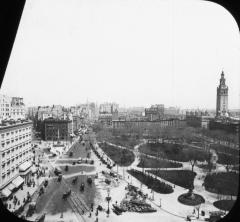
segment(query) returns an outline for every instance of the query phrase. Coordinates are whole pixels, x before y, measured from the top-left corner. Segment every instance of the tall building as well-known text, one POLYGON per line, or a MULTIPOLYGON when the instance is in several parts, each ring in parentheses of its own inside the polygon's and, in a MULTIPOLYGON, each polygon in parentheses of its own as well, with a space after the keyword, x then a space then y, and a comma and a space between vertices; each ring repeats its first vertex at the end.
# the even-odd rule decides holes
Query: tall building
POLYGON ((0 120, 7 119, 11 118, 10 117, 11 111, 11 97, 10 97, 6 95, 1 95, 0 93, 0 120))
POLYGON ((0 125, 0 164, 0 189, 3 196, 8 197, 14 189, 19 188, 24 182, 27 182, 32 172, 31 169, 33 157, 32 149, 31 145, 32 139, 32 121, 28 120, 20 120, 18 121, 3 121, 0 125))
POLYGON ((4 120, 15 119, 13 120, 21 119, 25 119, 26 117, 26 111, 25 106, 23 102, 23 98, 17 97, 10 97, 6 95, 0 95, 0 120, 4 120))
POLYGON ((228 112, 228 88, 226 84, 225 83, 224 73, 222 70, 220 81, 219 87, 218 85, 217 90, 217 98, 216 111, 216 115, 217 117, 222 116, 226 116, 228 112))

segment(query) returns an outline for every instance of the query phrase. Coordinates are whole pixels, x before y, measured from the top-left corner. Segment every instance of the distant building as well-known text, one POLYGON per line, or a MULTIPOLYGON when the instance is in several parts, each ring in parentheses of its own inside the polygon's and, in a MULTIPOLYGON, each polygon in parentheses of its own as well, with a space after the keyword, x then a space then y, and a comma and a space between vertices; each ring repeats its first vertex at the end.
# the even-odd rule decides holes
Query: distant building
POLYGON ((216 119, 211 120, 209 123, 209 129, 212 130, 223 130, 228 133, 234 134, 238 134, 239 132, 240 121, 238 120, 234 120, 229 118, 221 119, 216 118, 216 119))
POLYGON ((100 115, 102 113, 113 113, 114 111, 119 109, 119 105, 115 103, 102 103, 104 104, 100 104, 99 111, 100 115))
POLYGON ((186 124, 185 120, 175 119, 169 119, 165 120, 160 120, 156 121, 142 120, 143 121, 135 120, 137 121, 131 120, 130 121, 114 120, 112 121, 112 125, 114 129, 121 128, 126 128, 137 127, 141 128, 146 129, 157 126, 157 127, 161 128, 170 127, 184 127, 186 124))
POLYGON ((158 104, 160 105, 153 105, 149 108, 146 108, 145 111, 145 115, 148 120, 151 121, 159 120, 164 118, 164 105, 162 104, 158 104))
POLYGON ((105 125, 110 126, 112 125, 112 122, 113 114, 109 113, 101 113, 100 115, 99 113, 98 120, 99 122, 105 125))
POLYGON ((7 119, 11 118, 10 117, 11 111, 11 97, 10 97, 6 95, 1 95, 0 93, 0 120, 7 119))
POLYGON ((26 110, 25 106, 23 102, 23 98, 17 97, 10 97, 6 95, 0 95, 0 120, 8 120, 12 119, 14 120, 21 119, 25 119, 26 117, 26 110))
POLYGON ((217 88, 217 96, 216 111, 216 115, 217 117, 222 116, 226 116, 228 113, 228 88, 226 84, 225 83, 224 73, 223 70, 221 75, 220 82, 220 83, 218 87, 217 88))
POLYGON ((180 109, 176 107, 171 107, 167 108, 164 108, 164 117, 167 118, 173 118, 178 117, 182 114, 180 114, 180 109))
POLYGON ((31 168, 32 164, 33 156, 31 144, 32 140, 32 121, 28 120, 21 120, 17 121, 3 121, 0 125, 0 136, 1 140, 0 145, 0 189, 3 196, 7 197, 11 194, 13 190, 18 189, 23 183, 28 181, 32 172, 31 168))
POLYGON ((199 111, 194 111, 196 112, 190 111, 192 112, 187 111, 186 114, 186 123, 188 126, 195 127, 205 128, 208 129, 209 127, 209 123, 214 117, 209 116, 208 112, 206 110, 205 112, 199 111))
POLYGON ((25 108, 25 104, 23 102, 23 98, 17 97, 12 97, 11 104, 11 112, 10 114, 12 119, 25 119, 26 115, 25 108))
POLYGON ((57 119, 49 118, 50 119, 45 119, 42 124, 42 139, 45 140, 55 141, 62 140, 67 140, 69 139, 71 134, 72 134, 72 121, 70 120, 57 119))

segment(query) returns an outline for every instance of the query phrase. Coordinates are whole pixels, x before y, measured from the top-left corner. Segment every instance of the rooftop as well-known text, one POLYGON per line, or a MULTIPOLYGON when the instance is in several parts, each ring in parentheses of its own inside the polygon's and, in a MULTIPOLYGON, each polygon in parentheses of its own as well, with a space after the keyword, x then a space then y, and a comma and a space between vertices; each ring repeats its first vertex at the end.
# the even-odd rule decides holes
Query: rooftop
POLYGON ((0 129, 7 128, 7 127, 20 125, 28 123, 32 123, 32 121, 28 119, 23 119, 19 120, 21 119, 15 120, 12 119, 8 120, 2 120, 2 122, 0 124, 0 129))

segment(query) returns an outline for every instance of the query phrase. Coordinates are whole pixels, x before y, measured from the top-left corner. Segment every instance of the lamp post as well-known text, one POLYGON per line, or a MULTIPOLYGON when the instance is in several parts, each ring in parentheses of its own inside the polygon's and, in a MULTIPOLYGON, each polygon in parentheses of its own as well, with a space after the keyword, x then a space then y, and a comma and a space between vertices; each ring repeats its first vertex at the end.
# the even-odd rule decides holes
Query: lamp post
POLYGON ((108 197, 107 195, 106 200, 108 203, 107 216, 108 217, 109 217, 110 211, 109 207, 109 203, 111 200, 110 194, 110 190, 108 187, 107 191, 108 197))
POLYGON ((160 208, 161 206, 161 197, 160 199, 160 208))

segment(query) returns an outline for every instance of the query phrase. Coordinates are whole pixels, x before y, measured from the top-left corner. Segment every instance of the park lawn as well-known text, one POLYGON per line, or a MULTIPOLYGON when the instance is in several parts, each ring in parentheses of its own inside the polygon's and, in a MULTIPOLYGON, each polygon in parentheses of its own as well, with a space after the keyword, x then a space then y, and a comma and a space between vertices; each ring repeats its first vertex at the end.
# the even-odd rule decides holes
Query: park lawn
POLYGON ((219 201, 215 201, 213 204, 215 207, 221 210, 228 211, 230 211, 234 205, 236 201, 234 200, 217 200, 219 201))
POLYGON ((193 148, 188 146, 188 147, 177 144, 161 143, 158 143, 154 144, 143 144, 143 145, 139 147, 140 152, 150 155, 155 156, 160 156, 160 157, 176 161, 185 162, 189 161, 190 159, 189 154, 193 152, 196 154, 196 159, 199 161, 204 161, 207 159, 208 155, 205 151, 196 149, 193 148))
POLYGON ((172 162, 167 160, 161 159, 157 159, 149 157, 143 156, 142 154, 140 162, 137 166, 139 167, 148 168, 175 168, 182 167, 182 163, 172 162))
POLYGON ((140 140, 137 139, 133 137, 129 137, 125 136, 126 137, 120 136, 114 136, 110 138, 109 138, 108 142, 118 145, 131 149, 135 148, 133 147, 140 143, 140 140))
POLYGON ((82 172, 91 172, 95 170, 95 167, 93 166, 84 166, 78 165, 74 165, 72 166, 68 166, 68 171, 65 171, 65 166, 58 166, 61 168, 63 175, 67 175, 76 173, 84 171, 82 172))
POLYGON ((225 195, 229 195, 234 196, 238 194, 238 189, 239 185, 238 180, 239 182, 239 173, 235 172, 218 172, 220 173, 215 173, 209 174, 205 177, 204 184, 205 188, 207 191, 219 194, 225 195))
POLYGON ((225 165, 227 164, 231 165, 230 164, 232 165, 239 164, 239 156, 237 155, 230 155, 222 153, 217 153, 218 157, 217 163, 225 165))
POLYGON ((167 194, 169 194, 173 192, 173 190, 172 186, 169 185, 164 182, 161 181, 155 178, 140 171, 136 170, 128 170, 127 172, 149 188, 158 193, 167 194))
POLYGON ((131 151, 127 149, 123 149, 104 143, 99 143, 99 145, 104 152, 105 152, 107 156, 111 159, 117 164, 121 166, 128 166, 132 164, 135 159, 134 153, 131 151))
POLYGON ((174 184, 182 187, 188 189, 192 188, 194 183, 194 179, 196 175, 196 173, 188 170, 148 170, 147 172, 151 173, 168 181, 174 184))
POLYGON ((217 151, 217 152, 221 152, 229 154, 238 156, 239 155, 239 151, 240 150, 236 149, 226 146, 219 144, 210 144, 210 148, 211 148, 217 151))

